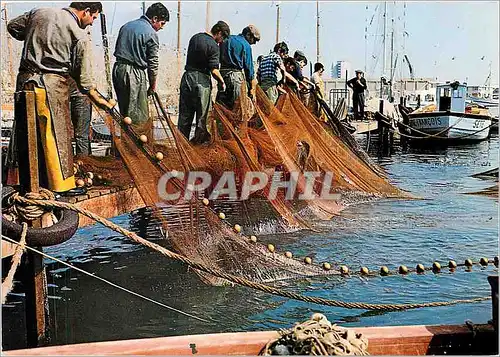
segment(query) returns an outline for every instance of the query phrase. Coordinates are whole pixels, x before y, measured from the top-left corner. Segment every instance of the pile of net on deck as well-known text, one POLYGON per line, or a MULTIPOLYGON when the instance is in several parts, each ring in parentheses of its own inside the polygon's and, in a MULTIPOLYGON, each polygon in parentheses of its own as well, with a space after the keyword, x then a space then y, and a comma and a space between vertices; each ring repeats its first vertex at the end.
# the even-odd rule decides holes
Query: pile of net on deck
MULTIPOLYGON (((256 101, 252 103, 245 94, 232 111, 216 103, 209 119, 211 141, 206 144, 194 146, 180 133, 157 101, 150 107, 157 112, 150 117, 150 122, 141 128, 128 129, 122 124, 122 133, 114 137, 116 147, 142 198, 168 232, 168 238, 173 248, 179 253, 215 269, 261 282, 328 274, 336 274, 333 270, 325 271, 320 265, 306 264, 299 260, 285 257, 282 253, 272 253, 264 245, 251 242, 246 235, 238 233, 209 206, 205 206, 199 198, 208 196, 215 183, 204 192, 193 195, 191 199, 185 200, 182 194, 180 200, 164 201, 158 192, 158 183, 166 172, 184 172, 186 178, 189 171, 204 171, 212 175, 214 183, 226 170, 235 172, 237 190, 241 192, 244 176, 249 171, 265 172, 271 179, 275 171, 282 171, 284 179, 294 173, 298 173, 298 182, 296 196, 304 191, 304 172, 311 171, 333 174, 332 183, 333 191, 341 194, 339 201, 317 199, 296 204, 297 200, 285 199, 286 191, 281 189, 275 199, 268 200, 276 212, 291 228, 310 228, 309 223, 298 212, 298 207, 307 209, 321 219, 328 219, 339 212, 346 204, 372 197, 408 197, 408 195, 389 183, 382 171, 373 165, 351 139, 347 140, 329 132, 307 109, 292 92, 281 96, 275 108, 262 91, 258 88, 256 101), (151 129, 153 121, 160 122, 164 130, 162 140, 152 141, 151 129), (147 133, 149 139, 147 143, 141 143, 137 136, 142 133, 147 133), (163 152, 164 159, 160 161, 155 158, 155 152, 163 152)), ((185 182, 178 177, 169 179, 165 189, 167 193, 184 192, 185 182)), ((198 272, 205 281, 212 284, 225 284, 224 280, 204 273, 198 272)), ((267 197, 272 179, 268 185, 249 197, 267 197)), ((314 186, 314 193, 321 193, 322 181, 319 177, 314 186)), ((115 121, 122 121, 121 117, 115 112, 111 115, 115 121)))

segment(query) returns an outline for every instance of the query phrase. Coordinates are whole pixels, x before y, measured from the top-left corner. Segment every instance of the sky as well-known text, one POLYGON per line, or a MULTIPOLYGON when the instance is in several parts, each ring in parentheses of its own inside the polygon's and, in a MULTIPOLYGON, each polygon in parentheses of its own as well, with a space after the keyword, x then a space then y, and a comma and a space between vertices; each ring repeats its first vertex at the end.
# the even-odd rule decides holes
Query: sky
MULTIPOLYGON (((389 71, 391 39, 394 38, 393 60, 397 63, 396 76, 410 77, 407 64, 402 62, 403 54, 407 55, 417 77, 435 78, 440 81, 457 80, 474 85, 483 85, 488 74, 491 62, 492 84, 498 84, 499 69, 499 1, 428 2, 422 1, 411 2, 391 1, 387 3, 386 49, 386 75, 389 71)), ((366 69, 366 77, 373 78, 381 76, 383 57, 383 16, 384 2, 342 1, 320 1, 320 60, 325 66, 328 73, 332 64, 339 60, 349 61, 354 69, 366 69)), ((229 24, 233 34, 239 33, 248 24, 255 24, 261 32, 261 41, 252 47, 254 58, 261 54, 267 54, 275 44, 277 3, 280 8, 280 41, 286 41, 292 53, 297 49, 304 51, 310 62, 316 62, 316 1, 210 1, 210 24, 222 19, 229 24)), ((185 54, 190 37, 194 34, 205 30, 207 1, 182 1, 181 3, 181 47, 185 54)), ((141 1, 115 2, 103 2, 107 18, 108 34, 116 36, 120 27, 126 22, 142 15, 141 1)), ((159 33, 160 42, 172 51, 176 51, 177 31, 177 1, 164 1, 170 12, 170 22, 159 33)), ((50 6, 66 6, 70 2, 8 2, 9 19, 35 7, 50 6)), ((98 21, 93 26, 94 42, 100 42, 100 25, 98 21)), ((147 6, 154 2, 145 2, 147 6)))

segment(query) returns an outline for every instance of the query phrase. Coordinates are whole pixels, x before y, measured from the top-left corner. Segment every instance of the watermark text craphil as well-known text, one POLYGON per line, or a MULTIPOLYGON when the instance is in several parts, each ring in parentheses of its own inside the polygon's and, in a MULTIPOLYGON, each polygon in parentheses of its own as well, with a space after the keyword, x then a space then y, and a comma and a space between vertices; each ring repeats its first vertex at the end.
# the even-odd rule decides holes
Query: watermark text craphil
POLYGON ((251 171, 247 172, 242 180, 237 178, 237 174, 232 171, 226 171, 215 181, 208 172, 198 171, 193 171, 186 173, 173 170, 164 174, 158 182, 158 196, 165 201, 189 200, 200 195, 209 193, 209 200, 216 200, 224 197, 233 200, 246 200, 254 193, 261 191, 270 200, 276 200, 279 194, 284 195, 284 200, 340 200, 340 194, 334 192, 334 175, 330 172, 289 172, 275 171, 270 174, 265 172, 251 171), (237 182, 241 182, 238 186, 237 182))

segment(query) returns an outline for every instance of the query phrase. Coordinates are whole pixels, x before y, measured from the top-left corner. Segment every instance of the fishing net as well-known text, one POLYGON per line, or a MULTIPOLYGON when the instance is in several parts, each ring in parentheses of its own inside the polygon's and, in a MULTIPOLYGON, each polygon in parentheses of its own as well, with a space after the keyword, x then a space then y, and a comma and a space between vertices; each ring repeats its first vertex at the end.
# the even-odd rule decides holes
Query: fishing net
MULTIPOLYGON (((250 195, 250 200, 258 198, 266 201, 276 171, 286 178, 297 172, 298 189, 292 199, 286 199, 287 190, 279 189, 276 197, 268 200, 275 213, 291 228, 310 228, 309 224, 298 212, 299 208, 307 207, 319 217, 327 219, 339 212, 346 203, 345 197, 338 200, 325 200, 317 199, 297 204, 296 197, 306 189, 304 172, 309 171, 319 172, 320 176, 314 180, 313 191, 318 194, 323 190, 323 179, 329 171, 333 174, 332 180, 333 191, 344 195, 355 192, 358 196, 401 197, 406 196, 363 161, 339 138, 326 131, 322 125, 293 94, 283 95, 275 108, 259 88, 254 104, 244 94, 232 111, 216 103, 208 121, 211 137, 210 143, 194 146, 180 133, 161 105, 157 95, 151 105, 150 128, 154 128, 154 135, 149 135, 146 142, 138 138, 143 131, 125 124, 122 117, 115 110, 110 115, 122 127, 121 131, 111 130, 114 135, 114 144, 142 198, 168 233, 168 240, 176 251, 195 261, 215 269, 261 282, 337 273, 278 253, 240 233, 219 216, 212 203, 207 204, 201 200, 214 190, 214 184, 225 171, 234 171, 237 190, 241 194, 246 173, 254 171, 264 172, 270 180, 266 186, 250 195), (193 171, 204 171, 212 175, 213 183, 203 192, 196 192, 185 198, 187 174, 193 171), (179 198, 167 199, 158 192, 161 188, 168 194, 181 193, 179 198), (168 172, 172 177, 166 182, 161 178, 168 172)), ((204 281, 211 284, 224 284, 225 280, 197 271, 204 281)))

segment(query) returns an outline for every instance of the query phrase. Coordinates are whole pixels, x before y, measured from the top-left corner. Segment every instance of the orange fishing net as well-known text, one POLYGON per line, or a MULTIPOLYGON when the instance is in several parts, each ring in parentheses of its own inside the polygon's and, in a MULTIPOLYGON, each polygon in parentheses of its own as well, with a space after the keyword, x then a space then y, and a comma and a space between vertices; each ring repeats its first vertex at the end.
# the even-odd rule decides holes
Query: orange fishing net
MULTIPOLYGON (((319 266, 306 264, 298 260, 268 250, 265 246, 250 241, 247 236, 236 232, 225 220, 220 218, 212 202, 207 207, 200 199, 209 195, 214 188, 214 184, 226 170, 235 172, 237 190, 241 193, 246 173, 253 171, 264 172, 271 180, 265 187, 250 196, 265 199, 269 192, 274 172, 280 172, 286 178, 297 172, 298 188, 295 198, 305 190, 305 171, 314 171, 320 173, 313 186, 314 192, 320 194, 323 184, 322 178, 331 171, 333 191, 343 194, 339 200, 319 200, 305 201, 300 204, 295 200, 285 199, 286 189, 279 190, 276 198, 267 200, 277 215, 292 228, 308 228, 309 224, 297 211, 297 207, 309 207, 318 217, 326 219, 337 213, 354 197, 358 201, 368 197, 403 197, 408 196, 389 183, 385 177, 375 170, 338 137, 326 131, 322 125, 292 93, 282 96, 275 108, 262 91, 258 88, 256 102, 252 103, 245 94, 232 111, 216 103, 209 120, 209 127, 212 138, 210 143, 194 146, 181 134, 160 105, 158 98, 152 107, 157 110, 150 120, 161 123, 162 135, 154 141, 141 142, 133 128, 126 126, 117 112, 112 112, 113 119, 122 124, 122 134, 114 136, 115 145, 142 198, 168 232, 168 239, 177 252, 210 267, 258 281, 270 281, 324 274, 336 274, 324 270, 319 266), (165 201, 159 193, 162 176, 167 173, 184 173, 185 177, 174 177, 163 184, 166 193, 184 192, 186 188, 184 179, 190 171, 205 171, 211 174, 213 181, 211 186, 187 199, 183 197, 165 201), (157 159, 157 152, 162 152, 163 160, 157 159)), ((205 281, 214 284, 223 284, 223 280, 204 273, 197 272, 205 281)))

